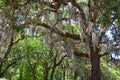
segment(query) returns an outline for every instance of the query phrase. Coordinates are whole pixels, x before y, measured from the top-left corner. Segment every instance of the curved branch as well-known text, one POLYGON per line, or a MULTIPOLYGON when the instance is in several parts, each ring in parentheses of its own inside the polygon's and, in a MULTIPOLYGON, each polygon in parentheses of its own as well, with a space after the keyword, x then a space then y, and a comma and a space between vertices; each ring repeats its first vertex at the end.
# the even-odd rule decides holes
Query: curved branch
POLYGON ((18 57, 14 59, 13 60, 13 61, 7 65, 4 71, 0 73, 0 77, 4 75, 9 68, 17 63, 17 61, 22 59, 22 57, 18 57))
POLYGON ((65 57, 67 57, 67 54, 63 55, 65 56, 62 56, 61 60, 55 65, 59 66, 61 64, 65 57))
POLYGON ((100 57, 110 54, 111 53, 107 53, 107 52, 103 54, 100 54, 100 57))
POLYGON ((14 30, 12 30, 12 32, 9 44, 8 44, 6 49, 4 53, 4 59, 6 59, 11 50, 11 49, 13 45, 13 40, 14 30))
POLYGON ((81 5, 74 0, 71 0, 71 4, 77 8, 80 12, 80 14, 82 18, 84 25, 86 25, 86 14, 85 14, 83 9, 81 5))
MULTIPOLYGON (((61 36, 68 38, 70 38, 76 40, 81 40, 81 39, 80 35, 76 34, 72 34, 68 32, 66 32, 56 27, 52 28, 50 25, 43 23, 39 23, 36 25, 43 26, 45 28, 46 28, 53 31, 54 32, 60 35, 61 36)), ((83 41, 85 41, 84 39, 83 41)))
POLYGON ((105 27, 101 29, 99 33, 99 42, 98 40, 99 44, 107 31, 109 27, 114 21, 115 20, 111 20, 109 23, 104 26, 105 27))
POLYGON ((4 59, 6 59, 11 50, 13 45, 19 42, 21 39, 17 39, 15 42, 13 39, 13 34, 10 41, 10 42, 7 47, 5 52, 4 53, 4 59))
POLYGON ((111 54, 111 51, 116 51, 120 50, 120 46, 118 47, 111 47, 109 51, 107 51, 103 54, 100 54, 100 57, 111 54))

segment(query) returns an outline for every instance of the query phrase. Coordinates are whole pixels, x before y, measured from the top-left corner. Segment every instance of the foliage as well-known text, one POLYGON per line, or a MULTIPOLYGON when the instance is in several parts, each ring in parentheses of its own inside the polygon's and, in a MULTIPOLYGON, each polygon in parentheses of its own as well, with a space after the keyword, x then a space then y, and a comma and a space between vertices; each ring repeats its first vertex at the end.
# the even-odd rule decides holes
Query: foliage
POLYGON ((115 55, 119 57, 120 53, 119 54, 120 48, 120 42, 119 38, 120 32, 119 30, 120 26, 120 0, 110 0, 112 1, 106 0, 0 0, 0 77, 5 77, 11 80, 62 80, 89 80, 87 79, 96 80, 97 77, 100 80, 100 73, 103 80, 108 80, 108 76, 110 80, 116 80, 120 78, 119 58, 115 58, 115 55))

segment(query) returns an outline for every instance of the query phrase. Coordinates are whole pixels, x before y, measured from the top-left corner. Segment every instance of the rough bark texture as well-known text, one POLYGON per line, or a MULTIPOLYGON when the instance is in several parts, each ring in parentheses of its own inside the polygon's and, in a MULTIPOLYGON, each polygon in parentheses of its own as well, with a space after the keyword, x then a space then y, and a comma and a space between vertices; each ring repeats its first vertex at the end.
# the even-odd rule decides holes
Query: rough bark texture
POLYGON ((100 66, 100 58, 97 47, 95 52, 93 47, 89 48, 91 49, 90 54, 91 59, 90 57, 91 63, 91 80, 101 80, 100 66))
POLYGON ((100 58, 99 57, 94 55, 95 56, 91 58, 91 79, 94 80, 101 80, 100 77, 101 77, 100 74, 100 58))

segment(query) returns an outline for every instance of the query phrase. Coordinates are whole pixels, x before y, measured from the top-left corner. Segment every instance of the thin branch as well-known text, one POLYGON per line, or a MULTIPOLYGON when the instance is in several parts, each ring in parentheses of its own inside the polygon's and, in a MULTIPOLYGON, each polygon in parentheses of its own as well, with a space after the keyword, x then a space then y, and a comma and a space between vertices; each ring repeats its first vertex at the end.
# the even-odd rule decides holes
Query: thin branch
POLYGON ((111 54, 110 52, 112 51, 116 51, 120 50, 120 47, 112 47, 109 51, 105 50, 107 51, 103 54, 100 54, 100 57, 111 54))
POLYGON ((67 57, 67 55, 66 53, 56 65, 57 66, 59 66, 61 64, 65 57, 67 57))
POLYGON ((57 66, 56 65, 57 54, 55 54, 53 62, 53 65, 57 66))
POLYGON ((13 44, 15 44, 19 42, 19 41, 23 39, 20 38, 15 41, 13 41, 13 44))
POLYGON ((18 57, 14 59, 13 60, 10 64, 9 63, 6 68, 3 72, 2 71, 0 75, 4 75, 9 68, 13 65, 16 64, 18 60, 22 59, 22 57, 18 57))
POLYGON ((22 57, 17 57, 19 58, 14 59, 12 63, 11 61, 11 63, 7 65, 7 69, 9 69, 12 65, 16 64, 18 60, 22 59, 22 57))
POLYGON ((59 10, 60 5, 61 4, 56 2, 56 6, 54 3, 54 5, 50 2, 44 1, 43 4, 51 8, 56 9, 54 11, 56 12, 58 8, 59 10))
POLYGON ((107 52, 103 54, 100 54, 100 57, 102 57, 111 53, 107 53, 107 52))

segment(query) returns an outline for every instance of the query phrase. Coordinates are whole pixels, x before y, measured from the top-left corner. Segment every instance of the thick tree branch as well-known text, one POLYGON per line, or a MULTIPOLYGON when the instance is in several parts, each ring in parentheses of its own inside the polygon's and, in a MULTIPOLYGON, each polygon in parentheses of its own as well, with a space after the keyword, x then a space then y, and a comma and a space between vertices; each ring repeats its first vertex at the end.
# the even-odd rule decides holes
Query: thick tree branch
POLYGON ((72 5, 76 7, 80 12, 80 14, 82 18, 84 25, 86 25, 86 14, 85 14, 83 9, 81 5, 74 0, 70 0, 72 5))
MULTIPOLYGON (((36 25, 43 26, 45 28, 49 29, 54 32, 64 37, 69 38, 76 40, 81 40, 80 37, 80 35, 76 34, 72 34, 64 31, 56 27, 52 28, 50 25, 43 23, 39 23, 36 25)), ((84 40, 83 39, 83 41, 84 41, 84 40)))
POLYGON ((4 59, 6 59, 8 55, 9 54, 11 49, 13 45, 13 37, 14 31, 12 29, 12 33, 11 38, 9 44, 8 44, 6 49, 4 53, 4 59))
POLYGON ((74 55, 77 57, 82 57, 89 58, 89 55, 86 53, 81 53, 74 51, 74 55))
POLYGON ((109 27, 113 22, 115 20, 111 20, 108 24, 105 25, 103 29, 101 29, 101 31, 99 33, 99 41, 98 42, 100 43, 105 34, 109 27))
POLYGON ((110 54, 111 53, 107 53, 107 52, 103 54, 100 54, 100 57, 110 54))

